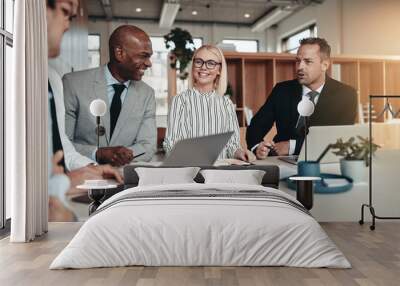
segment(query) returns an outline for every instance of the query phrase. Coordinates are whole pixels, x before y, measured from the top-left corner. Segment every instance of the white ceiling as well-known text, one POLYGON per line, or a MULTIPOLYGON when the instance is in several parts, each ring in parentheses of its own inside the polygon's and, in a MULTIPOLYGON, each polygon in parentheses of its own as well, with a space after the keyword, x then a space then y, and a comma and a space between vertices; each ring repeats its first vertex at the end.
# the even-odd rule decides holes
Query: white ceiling
MULTIPOLYGON (((277 6, 284 7, 293 6, 297 4, 305 5, 325 1, 323 0, 179 0, 181 8, 176 17, 175 22, 221 23, 250 26, 277 6), (196 10, 198 14, 196 16, 192 15, 192 10, 196 10), (249 18, 244 17, 245 13, 251 14, 249 18)), ((159 21, 161 11, 164 1, 162 0, 87 0, 88 11, 90 19, 106 19, 107 15, 103 3, 111 2, 111 13, 112 19, 121 19, 159 21), (136 12, 136 8, 143 9, 140 13, 136 12)))

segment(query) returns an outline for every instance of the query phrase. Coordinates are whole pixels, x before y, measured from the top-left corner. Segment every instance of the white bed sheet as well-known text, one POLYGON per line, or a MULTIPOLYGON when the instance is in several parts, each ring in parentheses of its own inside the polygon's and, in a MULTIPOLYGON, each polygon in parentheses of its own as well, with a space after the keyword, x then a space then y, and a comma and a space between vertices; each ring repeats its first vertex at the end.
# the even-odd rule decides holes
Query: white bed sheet
POLYGON ((295 202, 292 197, 278 190, 261 186, 230 184, 181 184, 175 185, 137 187, 126 190, 112 197, 99 207, 100 212, 89 218, 72 240, 51 264, 50 269, 105 267, 136 265, 155 266, 278 266, 350 268, 350 264, 316 221, 309 215, 289 205, 261 199, 247 198, 195 198, 147 199, 124 201, 114 204, 119 199, 138 192, 176 190, 203 191, 207 189, 215 189, 223 191, 260 190, 281 195, 295 202))

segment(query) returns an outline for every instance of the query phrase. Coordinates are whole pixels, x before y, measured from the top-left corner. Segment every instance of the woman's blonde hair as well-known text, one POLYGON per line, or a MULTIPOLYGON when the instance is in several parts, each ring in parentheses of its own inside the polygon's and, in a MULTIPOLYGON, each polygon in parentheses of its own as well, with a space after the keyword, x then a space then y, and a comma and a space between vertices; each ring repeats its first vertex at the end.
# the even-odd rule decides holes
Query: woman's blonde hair
POLYGON ((214 88, 218 94, 222 96, 225 94, 227 87, 227 66, 226 61, 222 52, 219 48, 213 45, 203 45, 195 51, 189 68, 189 88, 193 88, 194 86, 193 69, 193 62, 197 55, 199 51, 205 49, 211 52, 217 56, 218 57, 221 64, 220 74, 216 77, 214 84, 214 88))

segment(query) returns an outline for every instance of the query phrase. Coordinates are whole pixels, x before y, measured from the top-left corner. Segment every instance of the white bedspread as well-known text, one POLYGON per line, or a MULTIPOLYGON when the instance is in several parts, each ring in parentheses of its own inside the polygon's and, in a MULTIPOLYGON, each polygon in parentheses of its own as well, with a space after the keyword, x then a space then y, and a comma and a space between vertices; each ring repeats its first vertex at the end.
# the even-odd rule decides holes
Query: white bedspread
POLYGON ((295 199, 278 190, 261 186, 218 184, 185 184, 131 188, 115 195, 102 204, 96 214, 91 216, 68 245, 51 264, 50 269, 104 267, 135 265, 156 266, 192 266, 196 265, 233 266, 280 266, 348 268, 352 266, 315 220, 307 213, 283 201, 273 199, 277 195, 297 203, 295 199), (263 191, 272 198, 235 196, 217 197, 204 196, 200 197, 193 196, 149 198, 134 198, 141 192, 163 192, 175 190, 187 191, 203 193, 220 191, 243 193, 247 191, 263 191))

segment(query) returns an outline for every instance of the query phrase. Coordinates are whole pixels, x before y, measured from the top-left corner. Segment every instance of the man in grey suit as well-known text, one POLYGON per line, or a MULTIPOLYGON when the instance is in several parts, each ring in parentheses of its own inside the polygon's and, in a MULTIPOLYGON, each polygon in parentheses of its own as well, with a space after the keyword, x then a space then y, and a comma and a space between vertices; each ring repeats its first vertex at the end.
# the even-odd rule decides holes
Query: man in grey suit
POLYGON ((139 155, 138 160, 149 162, 156 150, 155 100, 153 89, 141 80, 145 70, 151 66, 150 58, 153 52, 150 39, 144 31, 134 26, 124 25, 117 28, 112 34, 109 41, 110 60, 107 65, 93 69, 66 74, 63 79, 66 114, 66 132, 78 152, 92 159, 96 158, 101 163, 109 163, 115 166, 127 165, 134 157, 139 155), (90 114, 89 107, 91 102, 98 98, 103 99, 108 106, 106 115, 100 119, 106 130, 105 135, 100 137, 100 146, 104 146, 97 150, 97 136, 95 132, 96 124, 95 117, 90 114))

